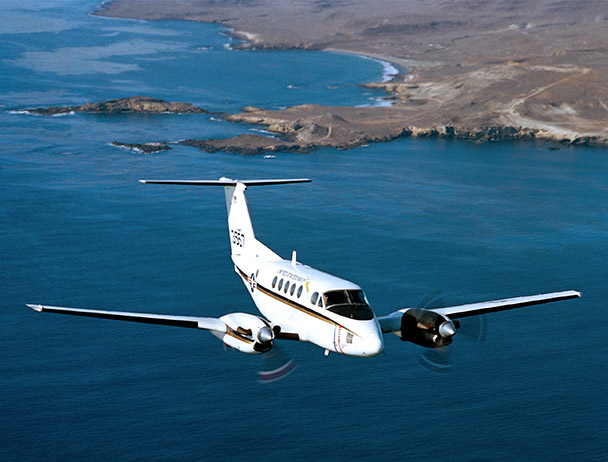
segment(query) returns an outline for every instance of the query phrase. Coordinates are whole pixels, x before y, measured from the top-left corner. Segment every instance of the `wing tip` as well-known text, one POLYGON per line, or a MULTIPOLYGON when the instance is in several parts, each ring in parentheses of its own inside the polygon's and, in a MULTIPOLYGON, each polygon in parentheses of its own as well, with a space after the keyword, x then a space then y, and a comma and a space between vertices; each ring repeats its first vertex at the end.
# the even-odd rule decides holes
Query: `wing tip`
POLYGON ((566 290, 568 291, 559 292, 555 293, 556 298, 561 296, 567 298, 577 298, 582 297, 582 293, 578 291, 574 290, 566 290))
POLYGON ((26 306, 38 312, 42 312, 43 308, 42 305, 38 304, 39 305, 31 304, 26 304, 26 306))

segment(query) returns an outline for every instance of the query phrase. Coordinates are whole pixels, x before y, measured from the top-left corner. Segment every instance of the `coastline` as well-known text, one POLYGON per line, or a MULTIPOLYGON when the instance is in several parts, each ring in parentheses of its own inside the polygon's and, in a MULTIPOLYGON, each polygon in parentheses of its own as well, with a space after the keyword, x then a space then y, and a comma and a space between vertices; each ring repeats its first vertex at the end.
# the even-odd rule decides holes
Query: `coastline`
MULTIPOLYGON (((478 26, 479 31, 464 31, 457 20, 437 21, 428 26, 423 15, 409 17, 405 26, 398 21, 400 12, 378 24, 375 17, 363 17, 364 11, 356 13, 359 20, 368 22, 369 27, 355 33, 323 11, 313 10, 309 18, 290 10, 279 0, 244 7, 231 4, 216 5, 211 2, 169 2, 174 8, 167 10, 167 0, 159 0, 153 4, 135 0, 115 0, 101 5, 96 15, 150 20, 175 19, 218 23, 230 28, 229 34, 242 41, 238 49, 306 49, 351 54, 378 61, 384 68, 382 81, 364 84, 368 87, 386 91, 390 105, 357 108, 302 105, 280 111, 248 110, 225 118, 230 121, 248 123, 263 127, 285 140, 285 149, 293 149, 292 143, 303 144, 309 149, 321 146, 332 146, 342 149, 404 136, 449 137, 477 140, 532 139, 563 143, 608 146, 608 110, 603 102, 608 99, 608 61, 604 50, 561 51, 570 42, 563 37, 573 32, 556 26, 550 30, 556 36, 555 45, 541 47, 528 43, 530 34, 546 34, 547 26, 527 27, 478 26), (263 19, 268 10, 284 21, 263 19), (480 47, 478 37, 495 43, 480 47), (527 41, 525 47, 521 46, 521 36, 527 41), (411 30, 417 34, 403 36, 411 30)), ((596 20, 590 28, 584 17, 579 23, 567 17, 576 29, 594 34, 604 26, 596 20)), ((398 10, 416 7, 413 2, 391 2, 398 10)), ((374 11, 373 3, 363 1, 370 9, 370 16, 382 14, 374 11)), ((548 11, 537 1, 539 18, 548 11)), ((234 140, 234 148, 242 149, 243 139, 234 140)), ((337 7, 327 8, 337 14, 348 9, 337 7)), ((230 140, 218 140, 225 146, 230 146, 230 140)), ((436 8, 438 3, 431 0, 429 7, 436 8)), ((299 8, 309 6, 305 0, 299 8)))
POLYGON ((400 58, 368 52, 355 51, 344 49, 328 47, 320 51, 340 53, 357 56, 365 59, 369 59, 378 62, 384 66, 385 64, 390 66, 391 70, 385 69, 383 75, 383 79, 380 83, 387 83, 409 73, 420 65, 415 60, 400 58), (389 79, 385 79, 384 75, 393 76, 389 79))
MULTIPOLYGON (((337 53, 351 55, 370 60, 379 63, 383 68, 382 80, 377 83, 387 83, 395 80, 407 73, 407 68, 404 66, 405 60, 374 54, 366 54, 358 52, 333 48, 327 48, 320 51, 333 53, 337 53)), ((412 65, 413 67, 413 63, 407 63, 412 65)))

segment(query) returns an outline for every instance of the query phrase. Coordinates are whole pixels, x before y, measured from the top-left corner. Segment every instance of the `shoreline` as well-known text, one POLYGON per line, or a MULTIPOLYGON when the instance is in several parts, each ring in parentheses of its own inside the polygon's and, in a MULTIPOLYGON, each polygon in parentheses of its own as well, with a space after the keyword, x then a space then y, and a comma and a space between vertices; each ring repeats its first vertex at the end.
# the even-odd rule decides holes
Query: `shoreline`
POLYGON ((366 59, 372 60, 384 64, 385 63, 392 67, 395 71, 389 75, 395 76, 392 79, 383 81, 378 83, 387 83, 399 76, 403 76, 409 74, 414 69, 418 68, 419 64, 413 59, 406 59, 394 57, 368 52, 356 51, 338 48, 328 47, 319 51, 340 53, 344 54, 357 56, 366 59))
MULTIPOLYGON (((565 11, 560 17, 549 17, 534 27, 513 26, 507 13, 502 12, 492 20, 497 24, 464 25, 477 30, 468 30, 448 12, 438 10, 437 14, 447 19, 430 23, 416 8, 415 1, 389 1, 396 9, 393 16, 386 17, 370 2, 362 1, 362 11, 335 6, 300 14, 315 2, 302 1, 295 10, 279 0, 244 7, 231 4, 218 5, 204 0, 193 2, 159 0, 153 4, 140 0, 114 0, 101 4, 95 15, 147 20, 186 20, 220 24, 229 29, 227 33, 243 43, 234 48, 256 50, 316 50, 354 55, 379 62, 384 67, 381 81, 361 85, 385 91, 390 97, 390 105, 353 108, 301 105, 280 111, 248 110, 225 118, 230 121, 246 123, 262 127, 289 142, 313 146, 332 146, 342 149, 393 139, 397 136, 435 136, 482 140, 505 139, 540 139, 561 143, 608 146, 608 110, 603 100, 608 101, 608 67, 601 67, 608 59, 605 51, 583 48, 578 52, 570 52, 572 28, 591 37, 603 32, 603 24, 596 19, 591 27, 584 16, 578 20, 565 11), (346 13, 353 15, 364 25, 353 31, 348 29, 348 23, 337 22, 331 14, 346 13), (555 35, 555 43, 540 49, 529 37, 547 34, 555 35), (566 28, 551 24, 564 18, 568 21, 566 28), (173 5, 170 14, 164 13, 163 6, 173 5)), ((531 17, 543 18, 551 8, 538 0, 531 11, 531 17)), ((486 6, 475 9, 464 7, 456 13, 464 17, 483 13, 486 6)), ((440 8, 441 2, 430 0, 429 9, 440 8)), ((229 145, 231 140, 221 140, 223 145, 229 145)))
POLYGON ((326 48, 319 51, 325 52, 345 54, 355 56, 376 62, 382 65, 383 68, 382 79, 379 83, 389 83, 408 73, 408 72, 404 65, 405 60, 401 60, 397 58, 393 58, 388 56, 383 56, 375 54, 365 54, 360 52, 333 48, 326 48))

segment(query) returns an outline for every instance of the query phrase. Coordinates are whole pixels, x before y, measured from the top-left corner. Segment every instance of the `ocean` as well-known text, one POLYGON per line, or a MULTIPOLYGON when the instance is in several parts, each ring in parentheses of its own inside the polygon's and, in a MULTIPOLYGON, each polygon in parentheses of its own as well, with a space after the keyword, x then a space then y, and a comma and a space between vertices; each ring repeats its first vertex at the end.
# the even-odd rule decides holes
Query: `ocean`
POLYGON ((0 2, 0 179, 0 348, 0 459, 5 460, 234 460, 243 458, 305 460, 417 460, 444 457, 454 461, 520 460, 535 461, 605 460, 608 453, 605 337, 608 267, 608 150, 527 142, 474 143, 451 140, 407 139, 345 151, 322 149, 312 153, 253 156, 203 152, 183 145, 151 156, 115 147, 109 143, 224 137, 253 132, 260 127, 229 123, 207 115, 74 115, 47 117, 24 114, 25 108, 80 104, 136 95, 188 102, 213 111, 234 112, 247 105, 276 109, 296 104, 357 105, 385 104, 380 93, 360 87, 362 83, 384 80, 388 64, 347 54, 302 51, 258 52, 233 50, 235 42, 221 26, 176 21, 152 22, 107 19, 88 15, 98 6, 96 1, 0 2), (258 238, 286 258, 296 249, 299 261, 360 284, 378 315, 409 306, 440 306, 571 289, 582 291, 581 299, 487 315, 464 323, 447 354, 437 357, 392 335, 385 337, 385 353, 372 359, 329 355, 311 344, 288 342, 279 346, 296 368, 280 381, 261 383, 257 380, 265 358, 225 350, 219 340, 203 331, 34 313, 25 303, 216 317, 232 311, 257 312, 230 263, 224 194, 220 189, 142 185, 137 179, 216 179, 222 176, 245 178, 310 177, 311 184, 249 189, 247 198, 258 238))

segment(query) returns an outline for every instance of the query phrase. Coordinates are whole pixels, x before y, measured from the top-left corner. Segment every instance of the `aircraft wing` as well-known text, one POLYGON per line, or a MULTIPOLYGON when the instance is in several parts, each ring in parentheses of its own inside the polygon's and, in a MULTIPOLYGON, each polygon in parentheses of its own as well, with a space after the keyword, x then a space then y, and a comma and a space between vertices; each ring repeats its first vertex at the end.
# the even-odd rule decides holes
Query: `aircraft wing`
POLYGON ((454 319, 462 318, 472 316, 524 307, 534 305, 581 297, 579 292, 571 290, 567 291, 550 293, 504 299, 463 305, 440 308, 430 310, 454 319))
MULTIPOLYGON (((432 311, 448 317, 451 319, 456 319, 479 315, 518 308, 580 297, 582 293, 572 290, 566 291, 519 297, 454 306, 430 309, 427 311, 432 311)), ((401 318, 403 314, 409 308, 405 308, 394 312, 385 316, 379 317, 378 320, 382 328, 383 333, 399 331, 401 327, 401 318)))
POLYGON ((30 304, 26 305, 37 312, 45 312, 89 317, 127 321, 151 324, 174 326, 179 327, 196 328, 222 332, 226 332, 226 326, 224 322, 218 318, 204 317, 179 316, 131 312, 109 311, 62 307, 30 304))

